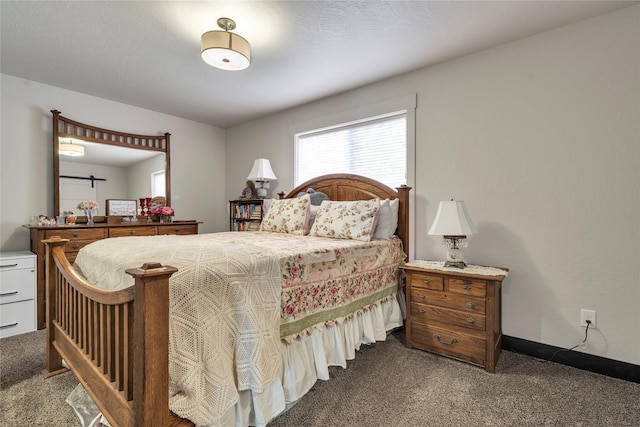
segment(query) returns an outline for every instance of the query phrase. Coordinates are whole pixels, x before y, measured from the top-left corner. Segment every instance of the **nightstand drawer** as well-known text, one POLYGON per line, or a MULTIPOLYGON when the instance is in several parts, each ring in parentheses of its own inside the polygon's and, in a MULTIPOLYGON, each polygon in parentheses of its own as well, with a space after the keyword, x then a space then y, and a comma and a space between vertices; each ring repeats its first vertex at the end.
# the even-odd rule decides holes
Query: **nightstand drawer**
MULTIPOLYGON (((0 304, 10 303, 18 301, 33 299, 35 298, 35 289, 34 285, 35 281, 35 267, 28 267, 30 268, 15 270, 3 270, 0 282, 0 304)), ((4 310, 3 306, 0 310, 4 310)), ((30 261, 33 265, 33 260, 30 261)))
POLYGON ((482 298, 465 295, 412 288, 411 291, 411 301, 414 302, 438 306, 457 310, 461 310, 473 313, 485 314, 485 299, 482 298))
POLYGON ((451 331, 447 329, 417 324, 413 324, 412 326, 410 339, 413 345, 421 349, 483 366, 485 362, 485 353, 486 343, 483 338, 455 331, 451 331))
POLYGON ((486 297, 486 281, 480 280, 476 280, 453 278, 448 279, 448 291, 450 292, 480 297, 486 297))
POLYGON ((411 303, 410 314, 414 321, 428 325, 438 325, 442 327, 447 327, 456 328, 460 327, 472 330, 485 331, 485 316, 481 314, 471 313, 428 305, 415 303, 411 303))
POLYGON ((113 228, 109 229, 109 237, 114 237, 137 236, 145 236, 156 235, 156 226, 145 226, 143 227, 125 227, 113 228))
POLYGON ((4 304, 0 305, 0 338, 2 338, 27 332, 32 331, 36 329, 35 309, 35 300, 30 300, 4 304))
POLYGON ((444 287, 444 281, 442 276, 432 275, 416 272, 411 273, 411 286, 425 289, 429 289, 438 291, 442 291, 444 287))

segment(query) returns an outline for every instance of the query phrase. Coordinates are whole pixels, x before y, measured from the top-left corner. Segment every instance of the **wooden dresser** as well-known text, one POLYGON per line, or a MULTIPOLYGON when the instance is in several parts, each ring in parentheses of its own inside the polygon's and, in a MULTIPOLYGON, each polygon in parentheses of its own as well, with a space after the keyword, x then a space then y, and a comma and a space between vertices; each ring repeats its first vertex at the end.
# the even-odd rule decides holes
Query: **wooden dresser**
POLYGON ((160 235, 164 234, 185 235, 198 234, 198 221, 177 221, 169 223, 146 223, 142 222, 123 224, 111 224, 105 223, 52 226, 24 225, 23 227, 30 229, 30 250, 37 255, 37 328, 42 330, 45 326, 46 315, 45 308, 45 247, 42 241, 55 236, 70 240, 65 246, 66 255, 69 261, 73 262, 81 248, 97 240, 112 237, 160 235))
POLYGON ((406 345, 409 349, 414 347, 483 367, 489 372, 493 374, 502 346, 501 315, 501 285, 509 271, 505 269, 491 267, 469 266, 465 269, 444 268, 442 262, 428 261, 414 261, 402 266, 406 273, 406 345))

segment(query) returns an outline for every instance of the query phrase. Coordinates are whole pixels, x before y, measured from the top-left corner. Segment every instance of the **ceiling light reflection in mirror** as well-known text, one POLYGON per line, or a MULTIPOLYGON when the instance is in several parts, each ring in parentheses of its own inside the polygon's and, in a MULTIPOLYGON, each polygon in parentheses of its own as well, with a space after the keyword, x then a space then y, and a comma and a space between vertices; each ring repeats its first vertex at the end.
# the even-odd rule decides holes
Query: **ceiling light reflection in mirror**
POLYGON ((81 163, 96 164, 107 166, 127 167, 161 154, 163 157, 165 153, 159 153, 156 151, 137 149, 134 147, 124 147, 81 140, 65 138, 61 138, 59 146, 71 143, 84 149, 84 156, 71 156, 65 155, 59 159, 62 161, 77 162, 81 163))

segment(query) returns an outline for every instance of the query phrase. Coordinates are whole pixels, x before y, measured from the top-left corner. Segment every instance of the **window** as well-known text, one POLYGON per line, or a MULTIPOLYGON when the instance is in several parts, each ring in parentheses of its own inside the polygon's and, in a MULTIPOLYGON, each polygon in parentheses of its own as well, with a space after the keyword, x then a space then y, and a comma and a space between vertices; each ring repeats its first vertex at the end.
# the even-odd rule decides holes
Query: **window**
POLYGON ((317 176, 333 173, 351 173, 365 176, 374 179, 394 188, 407 183, 407 112, 403 111, 386 114, 351 122, 295 134, 295 180, 297 185, 317 176))
POLYGON ((160 171, 151 173, 151 181, 152 197, 163 196, 161 197, 166 197, 166 188, 165 170, 160 171))

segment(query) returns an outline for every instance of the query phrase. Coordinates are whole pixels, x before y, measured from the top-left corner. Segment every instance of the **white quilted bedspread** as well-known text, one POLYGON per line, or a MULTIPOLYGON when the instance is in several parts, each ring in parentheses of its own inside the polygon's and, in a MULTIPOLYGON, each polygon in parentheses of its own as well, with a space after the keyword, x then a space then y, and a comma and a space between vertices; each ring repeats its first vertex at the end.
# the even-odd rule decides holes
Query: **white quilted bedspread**
POLYGON ((170 280, 169 365, 170 389, 170 409, 181 417, 187 418, 199 425, 214 424, 238 399, 237 390, 251 390, 259 392, 281 377, 280 338, 280 277, 278 260, 266 249, 247 244, 236 243, 232 245, 216 239, 216 234, 202 234, 190 236, 175 236, 125 237, 100 240, 82 249, 74 264, 90 282, 108 289, 120 289, 133 285, 133 279, 123 271, 152 261, 179 268, 170 280))

